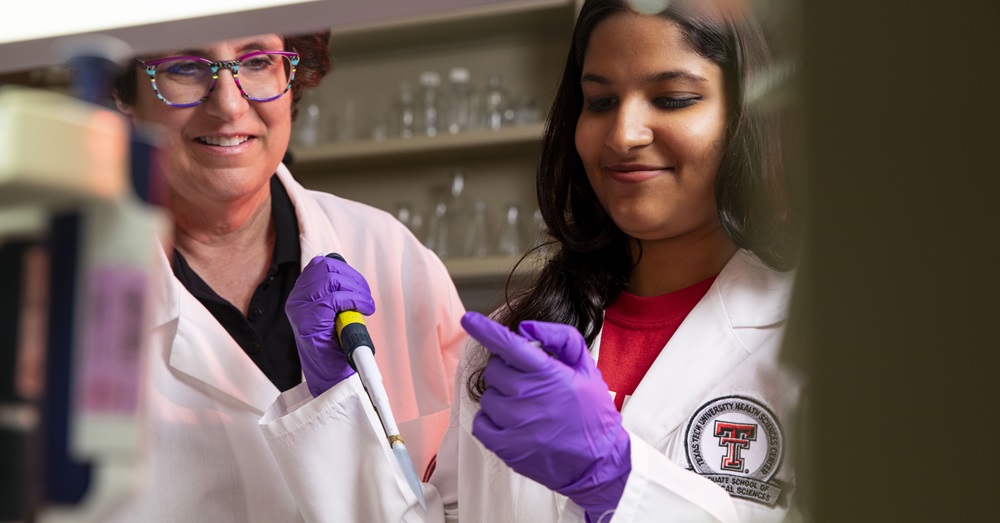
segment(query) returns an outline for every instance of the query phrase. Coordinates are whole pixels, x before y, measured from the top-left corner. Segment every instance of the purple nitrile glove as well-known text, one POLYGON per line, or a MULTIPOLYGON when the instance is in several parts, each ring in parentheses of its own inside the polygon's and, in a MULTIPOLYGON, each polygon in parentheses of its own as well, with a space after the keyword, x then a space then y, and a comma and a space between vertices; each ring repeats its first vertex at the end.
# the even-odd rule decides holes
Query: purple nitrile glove
POLYGON ((600 373, 588 352, 582 335, 570 325, 526 320, 519 325, 520 335, 478 313, 468 312, 462 319, 461 324, 469 334, 496 356, 486 366, 483 376, 487 385, 473 423, 473 435, 514 470, 570 498, 595 519, 617 507, 631 469, 629 438, 600 373), (532 345, 532 340, 540 342, 542 348, 532 345))
POLYGON ((285 309, 293 331, 305 379, 312 396, 316 397, 350 376, 355 372, 350 366, 337 338, 335 327, 335 318, 338 313, 347 310, 355 310, 364 315, 369 315, 375 312, 375 304, 368 284, 362 275, 343 261, 318 255, 303 269, 287 299, 285 309))

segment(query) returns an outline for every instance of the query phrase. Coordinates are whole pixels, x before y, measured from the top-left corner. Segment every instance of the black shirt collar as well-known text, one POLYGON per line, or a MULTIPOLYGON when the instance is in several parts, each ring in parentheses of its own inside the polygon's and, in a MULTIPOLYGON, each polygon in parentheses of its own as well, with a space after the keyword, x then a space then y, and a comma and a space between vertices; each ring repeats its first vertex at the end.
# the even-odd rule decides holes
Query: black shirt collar
POLYGON ((286 263, 300 263, 299 229, 294 207, 286 190, 277 175, 273 175, 270 182, 272 205, 272 217, 274 221, 275 233, 275 248, 272 259, 274 267, 286 263))
POLYGON ((246 315, 214 292, 206 282, 188 265, 179 251, 174 248, 172 269, 179 281, 203 304, 251 359, 279 390, 284 391, 301 382, 301 367, 292 331, 283 307, 300 271, 299 229, 294 207, 285 189, 275 175, 270 181, 272 218, 275 234, 275 244, 267 274, 252 295, 246 315))

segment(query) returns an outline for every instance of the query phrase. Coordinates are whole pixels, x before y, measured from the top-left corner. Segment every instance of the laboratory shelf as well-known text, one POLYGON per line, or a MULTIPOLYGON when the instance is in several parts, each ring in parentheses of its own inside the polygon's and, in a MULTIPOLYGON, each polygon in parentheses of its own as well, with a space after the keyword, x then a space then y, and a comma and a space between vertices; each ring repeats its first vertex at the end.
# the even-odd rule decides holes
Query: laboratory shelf
MULTIPOLYGON (((473 89, 482 89, 491 74, 502 75, 502 84, 514 101, 533 100, 543 116, 548 109, 559 81, 580 0, 441 0, 460 7, 427 14, 429 7, 419 2, 397 2, 360 21, 345 21, 332 27, 330 48, 335 60, 334 72, 311 96, 320 108, 322 137, 355 136, 355 140, 322 142, 311 147, 292 140, 290 169, 306 187, 362 202, 391 213, 403 202, 426 219, 457 170, 465 173, 465 198, 486 201, 493 235, 501 217, 497 212, 515 202, 528 217, 536 206, 534 175, 544 133, 544 123, 507 127, 495 131, 486 129, 428 137, 371 139, 372 131, 390 123, 402 81, 413 83, 424 71, 446 72, 455 67, 465 67, 470 72, 473 89)), ((483 258, 448 258, 444 262, 469 310, 489 310, 501 296, 511 270, 516 266, 515 279, 532 274, 539 267, 528 260, 518 266, 519 256, 494 256, 483 258)))
POLYGON ((448 134, 431 137, 421 136, 408 139, 394 138, 380 141, 372 140, 325 144, 307 148, 293 147, 291 152, 296 169, 310 171, 325 169, 344 171, 376 164, 382 165, 391 164, 399 165, 420 162, 452 161, 466 157, 476 157, 524 154, 533 154, 539 146, 544 127, 541 123, 491 130, 480 130, 452 135, 448 134))
POLYGON ((537 270, 541 262, 539 258, 530 256, 518 265, 522 256, 489 256, 477 258, 450 258, 443 261, 450 275, 457 283, 486 280, 503 282, 516 265, 515 277, 527 276, 537 270))
POLYGON ((431 47, 444 44, 489 38, 507 38, 518 35, 537 34, 572 23, 576 10, 576 2, 572 0, 508 0, 496 1, 446 12, 375 21, 336 29, 331 33, 331 48, 336 56, 354 56, 394 52, 416 45, 431 47))

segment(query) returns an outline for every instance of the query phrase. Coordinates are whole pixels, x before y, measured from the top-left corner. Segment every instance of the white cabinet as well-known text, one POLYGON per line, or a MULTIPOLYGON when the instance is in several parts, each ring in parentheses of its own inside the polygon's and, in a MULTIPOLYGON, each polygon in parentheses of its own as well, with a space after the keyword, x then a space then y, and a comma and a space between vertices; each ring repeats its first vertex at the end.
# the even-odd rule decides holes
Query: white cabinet
MULTIPOLYGON (((335 28, 331 40, 335 67, 322 86, 302 99, 299 118, 303 120, 305 106, 313 101, 318 105, 323 125, 321 143, 306 146, 293 136, 291 170, 305 186, 361 201, 393 213, 399 204, 407 204, 427 222, 456 170, 464 172, 466 202, 485 200, 489 222, 488 245, 497 244, 504 210, 510 203, 519 205, 527 236, 534 233, 530 219, 537 206, 533 176, 544 126, 540 121, 523 125, 404 139, 392 136, 376 140, 372 130, 389 122, 403 80, 416 87, 421 71, 437 71, 446 86, 449 69, 458 66, 468 68, 474 88, 482 88, 491 74, 500 74, 505 88, 516 98, 531 96, 540 110, 540 119, 544 119, 561 76, 575 14, 575 3, 571 0, 500 1, 429 16, 385 20, 364 25, 335 28)), ((485 258, 446 257, 445 261, 470 309, 485 309, 493 306, 485 296, 496 297, 518 256, 497 256, 495 251, 485 258)))

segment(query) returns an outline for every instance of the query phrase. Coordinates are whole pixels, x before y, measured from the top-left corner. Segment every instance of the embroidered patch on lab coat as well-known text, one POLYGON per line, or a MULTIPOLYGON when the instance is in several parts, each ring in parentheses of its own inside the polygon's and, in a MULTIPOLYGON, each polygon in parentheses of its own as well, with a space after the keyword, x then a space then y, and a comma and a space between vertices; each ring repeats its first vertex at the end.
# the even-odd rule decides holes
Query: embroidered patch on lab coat
POLYGON ((778 502, 782 489, 780 483, 770 481, 780 466, 783 455, 783 438, 781 430, 773 413, 758 401, 739 396, 729 396, 715 399, 701 406, 689 421, 685 435, 685 446, 689 463, 693 470, 711 480, 723 488, 733 497, 754 501, 773 507, 778 502))

